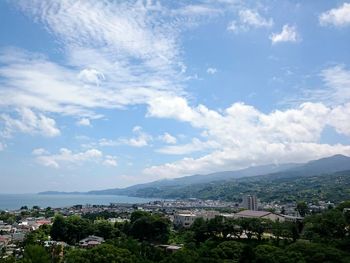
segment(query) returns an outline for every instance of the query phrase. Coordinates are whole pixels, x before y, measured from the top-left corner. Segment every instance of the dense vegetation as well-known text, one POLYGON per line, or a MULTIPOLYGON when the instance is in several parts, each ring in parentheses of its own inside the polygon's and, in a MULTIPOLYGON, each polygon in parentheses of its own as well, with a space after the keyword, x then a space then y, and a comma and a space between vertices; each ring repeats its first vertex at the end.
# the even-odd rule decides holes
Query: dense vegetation
POLYGON ((217 199, 229 201, 240 201, 242 195, 254 193, 263 202, 275 201, 277 200, 283 203, 300 200, 304 200, 308 202, 323 200, 329 200, 337 203, 346 200, 350 200, 350 171, 344 171, 331 174, 312 176, 285 176, 279 176, 279 174, 264 176, 247 177, 229 181, 221 181, 203 184, 199 184, 183 187, 169 187, 147 188, 140 189, 134 194, 138 196, 149 197, 174 198, 189 198, 191 197, 203 199, 217 199))
POLYGON ((0 263, 47 263, 51 262, 84 263, 103 263, 124 262, 149 263, 156 262, 191 263, 210 262, 225 263, 229 262, 276 263, 282 262, 291 263, 350 262, 350 212, 346 212, 345 208, 350 207, 350 202, 344 202, 337 207, 320 213, 307 216, 303 223, 279 222, 257 219, 226 219, 220 216, 208 221, 198 218, 189 229, 176 229, 171 230, 169 221, 160 214, 152 214, 140 211, 136 211, 131 215, 130 222, 111 224, 102 220, 95 221, 76 216, 64 217, 57 215, 52 227, 44 226, 28 235, 26 239, 24 254, 22 259, 9 258, 0 260, 0 263), (75 246, 79 240, 91 234, 101 235, 106 239, 106 243, 90 249, 82 249, 75 246), (45 248, 41 246, 50 234, 53 239, 64 241, 73 246, 64 248, 60 246, 45 248), (183 248, 174 253, 168 253, 158 244, 182 244, 183 248))

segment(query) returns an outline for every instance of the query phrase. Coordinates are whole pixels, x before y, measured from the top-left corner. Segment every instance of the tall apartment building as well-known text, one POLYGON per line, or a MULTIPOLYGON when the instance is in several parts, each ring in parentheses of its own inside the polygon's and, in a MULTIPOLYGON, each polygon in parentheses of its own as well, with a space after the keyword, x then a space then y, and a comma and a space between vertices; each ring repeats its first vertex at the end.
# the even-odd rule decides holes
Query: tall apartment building
POLYGON ((242 205, 243 207, 249 210, 258 210, 257 200, 256 196, 252 195, 245 195, 247 196, 243 196, 243 200, 242 205))

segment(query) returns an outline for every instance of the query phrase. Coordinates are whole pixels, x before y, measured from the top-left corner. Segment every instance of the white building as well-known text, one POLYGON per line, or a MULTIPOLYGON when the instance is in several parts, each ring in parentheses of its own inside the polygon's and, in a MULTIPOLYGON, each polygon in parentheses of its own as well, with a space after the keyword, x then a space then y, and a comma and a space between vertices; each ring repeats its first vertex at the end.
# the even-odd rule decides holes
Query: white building
POLYGON ((215 211, 199 211, 197 212, 188 212, 178 213, 174 215, 174 225, 179 226, 186 227, 184 228, 189 228, 197 218, 202 218, 205 220, 209 220, 214 218, 219 215, 219 212, 215 211))

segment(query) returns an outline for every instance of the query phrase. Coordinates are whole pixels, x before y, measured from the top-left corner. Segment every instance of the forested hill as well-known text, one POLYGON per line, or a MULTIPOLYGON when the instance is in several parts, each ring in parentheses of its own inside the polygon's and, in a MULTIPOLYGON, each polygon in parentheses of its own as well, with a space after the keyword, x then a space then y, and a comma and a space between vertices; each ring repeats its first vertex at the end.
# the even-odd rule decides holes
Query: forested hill
POLYGON ((143 197, 168 198, 189 198, 218 199, 232 201, 238 201, 245 194, 251 193, 255 194, 263 201, 279 200, 284 201, 291 201, 300 199, 307 200, 311 200, 316 197, 322 199, 336 201, 350 199, 350 157, 339 155, 329 157, 309 162, 305 164, 287 164, 278 166, 278 167, 271 165, 255 167, 237 171, 218 173, 207 175, 199 175, 179 178, 172 180, 158 181, 150 183, 137 185, 122 189, 113 189, 98 191, 91 191, 87 194, 116 194, 143 197), (199 178, 203 178, 201 183, 199 178))
POLYGON ((137 196, 150 197, 175 198, 184 198, 217 199, 231 201, 239 201, 244 194, 256 194, 261 201, 276 201, 287 202, 301 200, 309 201, 318 200, 329 200, 334 202, 338 202, 350 199, 350 170, 335 173, 311 176, 285 177, 274 178, 273 176, 262 179, 258 177, 244 178, 228 182, 220 182, 204 184, 200 184, 179 188, 180 187, 156 188, 152 188, 140 189, 136 194, 137 196))

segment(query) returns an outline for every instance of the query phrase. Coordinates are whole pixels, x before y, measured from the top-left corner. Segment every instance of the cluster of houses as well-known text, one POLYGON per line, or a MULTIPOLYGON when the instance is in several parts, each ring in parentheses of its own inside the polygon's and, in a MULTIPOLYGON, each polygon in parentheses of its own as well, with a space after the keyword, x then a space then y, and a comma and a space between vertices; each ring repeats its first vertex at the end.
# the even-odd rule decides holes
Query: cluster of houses
MULTIPOLYGON (((152 212, 161 212, 165 214, 176 227, 189 228, 197 218, 202 218, 205 220, 209 220, 219 216, 226 218, 255 218, 268 219, 274 221, 296 221, 304 219, 295 213, 295 206, 286 207, 287 214, 270 212, 274 210, 280 211, 280 207, 270 204, 269 211, 262 210, 266 206, 259 206, 256 197, 251 195, 246 195, 241 204, 228 203, 220 201, 202 200, 192 199, 194 200, 162 201, 155 201, 148 203, 139 205, 123 204, 110 204, 109 206, 97 205, 77 205, 70 207, 53 209, 53 212, 62 214, 66 216, 73 215, 80 215, 92 213, 109 212, 116 212, 120 217, 106 219, 112 224, 123 222, 127 221, 131 213, 136 210, 142 210, 152 212), (227 208, 232 213, 220 213, 220 208, 227 208)), ((15 254, 22 249, 20 245, 24 240, 27 233, 34 230, 38 229, 41 225, 52 224, 52 218, 38 217, 29 217, 9 225, 0 220, 0 251, 5 251, 5 254, 15 254)), ((76 245, 82 248, 90 248, 98 245, 104 242, 103 238, 96 236, 87 236, 76 245)), ((44 247, 50 247, 56 245, 64 247, 69 246, 65 243, 52 240, 44 242, 44 247)), ((162 248, 167 251, 176 251, 180 247, 169 245, 163 245, 162 248)), ((10 212, 15 215, 21 212, 21 210, 10 212)), ((323 205, 330 205, 328 203, 323 205)))
POLYGON ((24 241, 26 234, 32 231, 38 229, 42 225, 51 224, 51 220, 43 217, 35 218, 29 217, 24 220, 11 224, 7 224, 0 220, 0 250, 4 252, 6 256, 18 253, 21 251, 20 243, 24 241))
POLYGON ((303 220, 303 217, 296 216, 277 214, 272 212, 266 211, 247 210, 243 210, 236 213, 220 213, 217 211, 182 211, 174 215, 172 220, 175 226, 189 228, 197 218, 202 218, 205 220, 209 220, 214 218, 217 216, 222 216, 225 218, 231 218, 235 219, 242 218, 252 218, 267 219, 276 222, 276 221, 283 222, 287 221, 294 222, 303 220))

